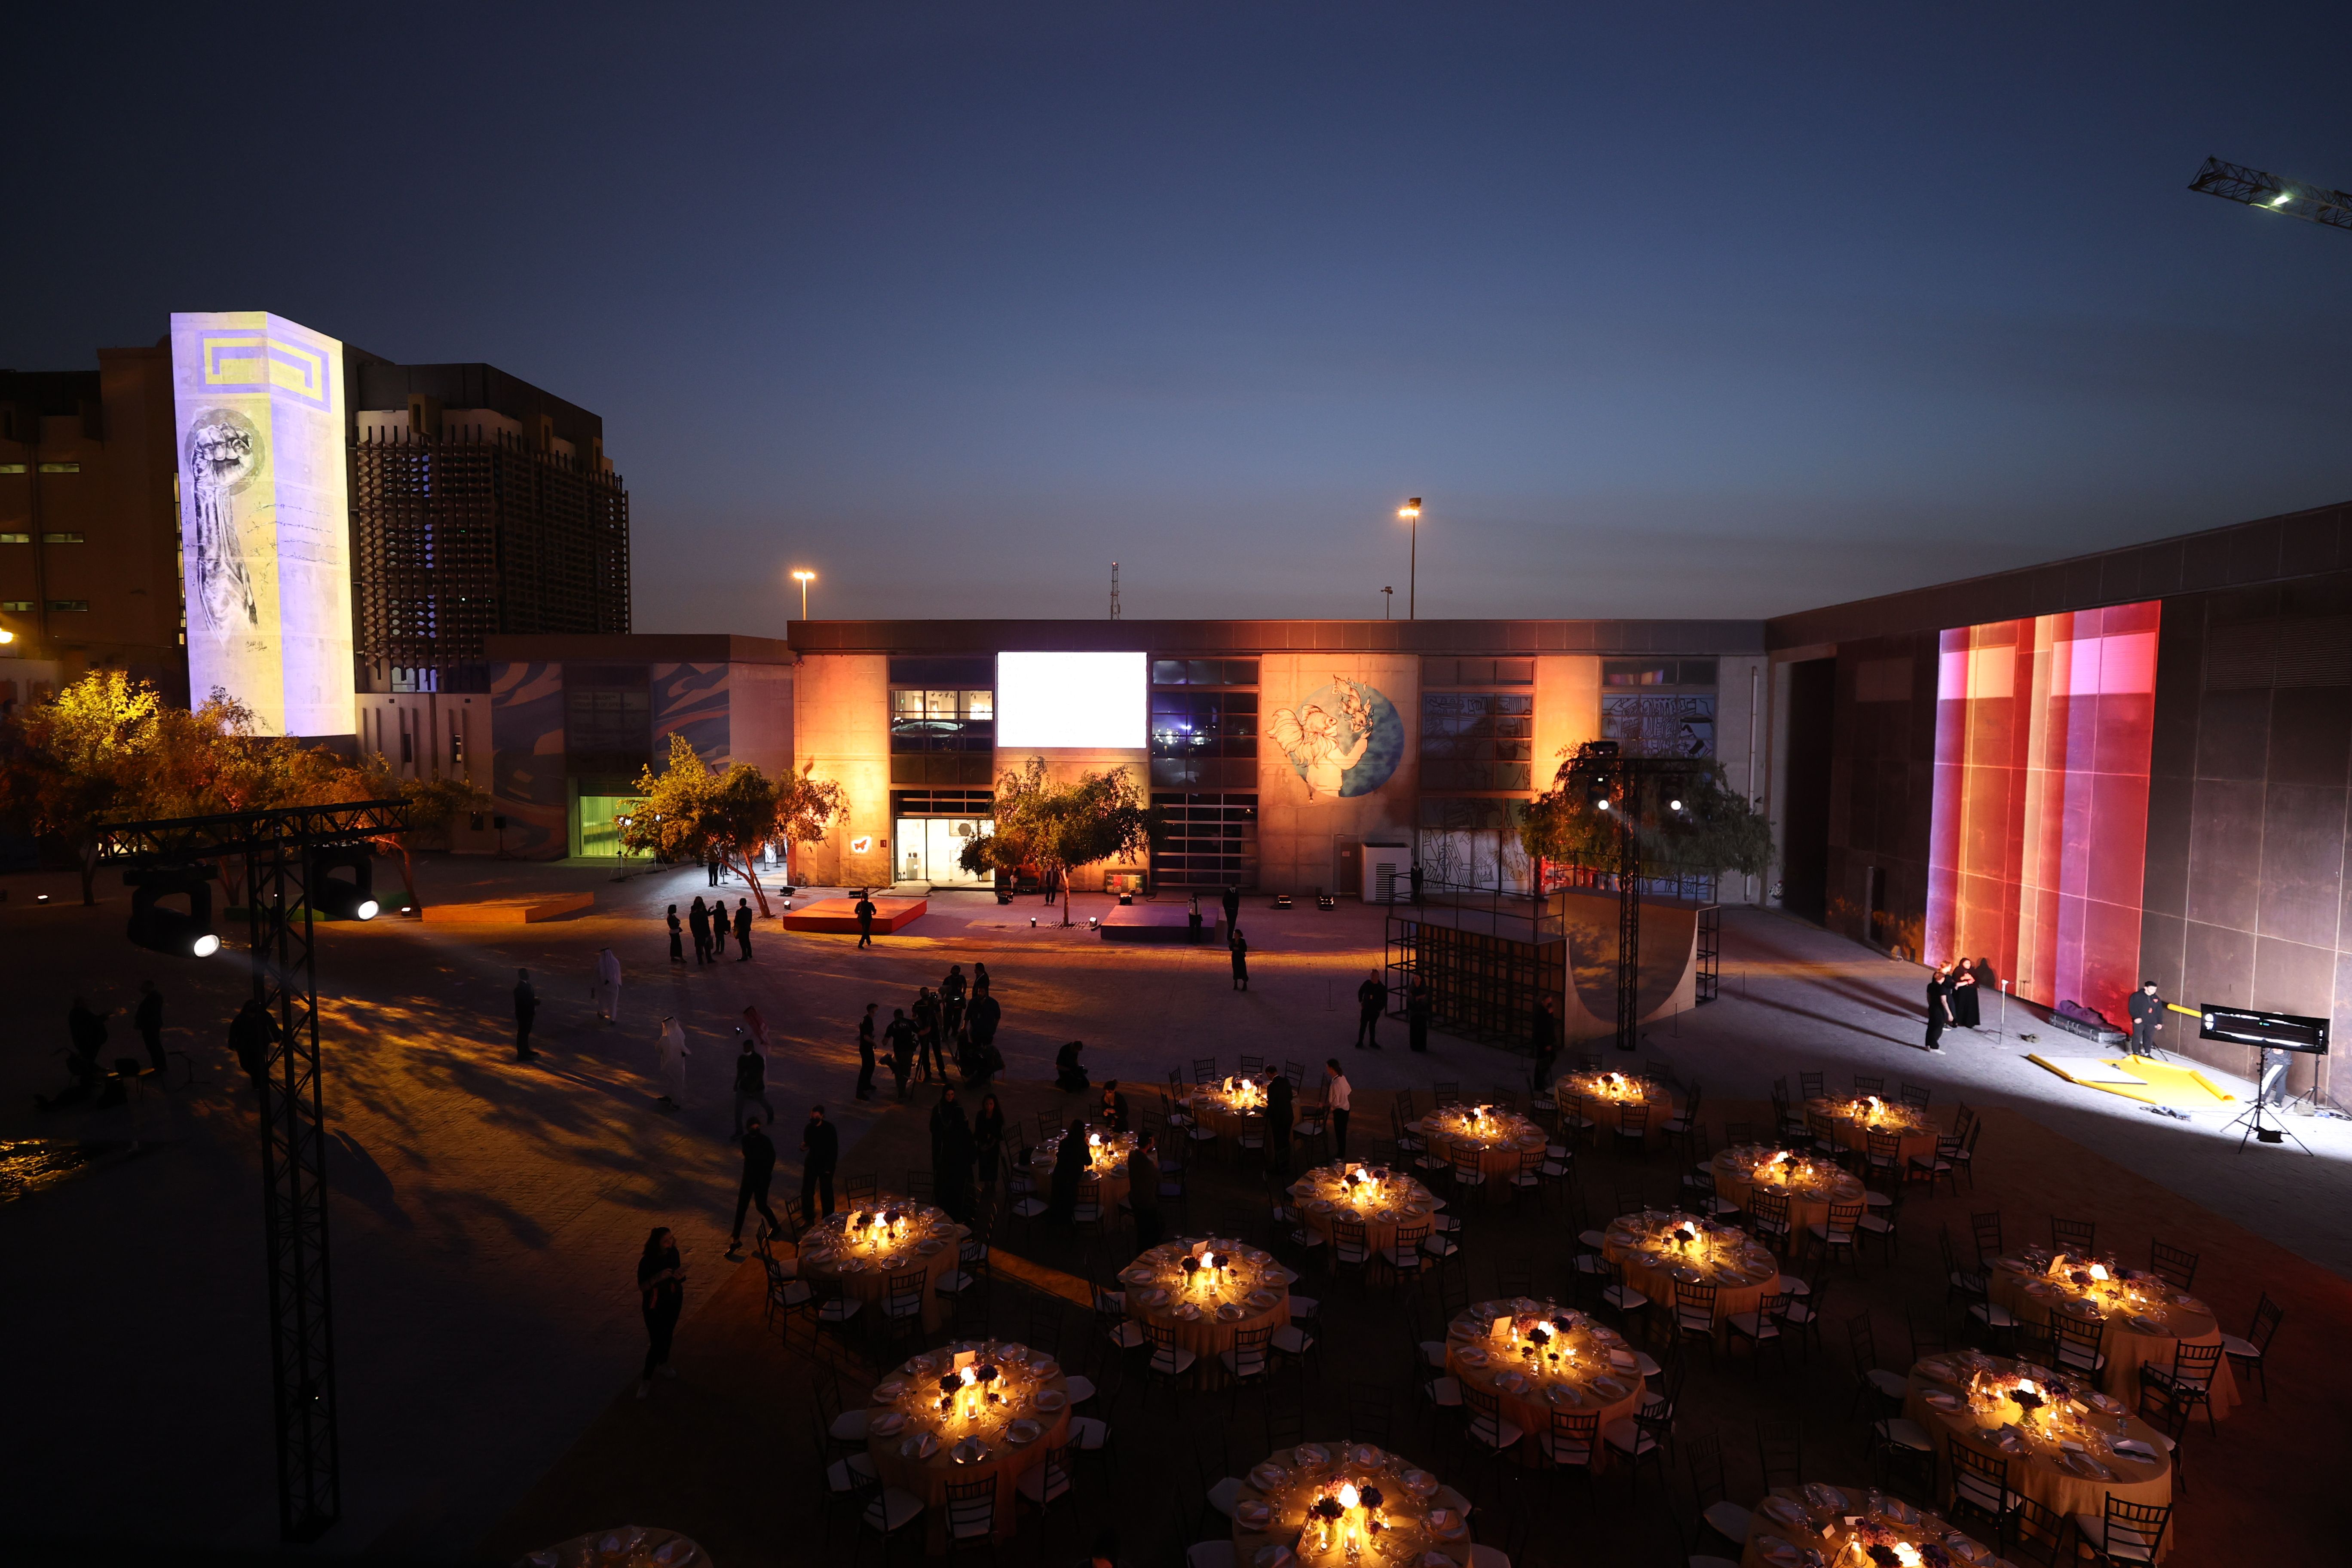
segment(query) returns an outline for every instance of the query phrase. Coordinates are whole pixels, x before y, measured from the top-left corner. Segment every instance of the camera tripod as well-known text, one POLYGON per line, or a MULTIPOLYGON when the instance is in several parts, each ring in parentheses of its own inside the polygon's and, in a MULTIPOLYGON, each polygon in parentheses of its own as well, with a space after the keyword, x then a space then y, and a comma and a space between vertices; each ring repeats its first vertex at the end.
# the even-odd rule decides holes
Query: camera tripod
POLYGON ((2278 1144, 2291 1139, 2307 1156, 2315 1153, 2302 1139, 2286 1127, 2283 1117, 2266 1114, 2269 1088, 2271 1047, 2261 1046, 2256 1080, 2256 1095, 2248 1109, 2228 1123, 2228 1127, 2244 1127, 2238 1150, 2242 1152, 2250 1140, 2270 1144, 2278 1144))

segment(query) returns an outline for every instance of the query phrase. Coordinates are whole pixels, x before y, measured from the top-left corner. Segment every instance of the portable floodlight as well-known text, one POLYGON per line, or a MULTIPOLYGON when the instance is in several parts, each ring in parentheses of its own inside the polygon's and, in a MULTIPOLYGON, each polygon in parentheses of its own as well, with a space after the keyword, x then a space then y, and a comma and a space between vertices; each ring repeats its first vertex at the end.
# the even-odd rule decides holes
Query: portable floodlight
POLYGON ((308 900, 313 909, 330 918, 363 921, 373 920, 382 908, 373 894, 373 850, 367 845, 347 845, 314 851, 312 858, 312 881, 308 900))
POLYGON ((164 953, 199 958, 210 957, 218 952, 222 943, 213 927, 211 879, 215 869, 209 866, 125 872, 125 880, 132 887, 132 906, 126 934, 134 944, 164 953), (184 911, 159 901, 170 898, 184 898, 188 903, 184 911))

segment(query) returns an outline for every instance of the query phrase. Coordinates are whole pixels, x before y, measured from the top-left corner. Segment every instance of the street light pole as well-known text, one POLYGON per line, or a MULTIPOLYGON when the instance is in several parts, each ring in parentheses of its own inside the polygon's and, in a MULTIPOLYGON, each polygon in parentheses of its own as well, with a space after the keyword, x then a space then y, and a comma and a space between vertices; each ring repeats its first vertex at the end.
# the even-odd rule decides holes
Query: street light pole
POLYGON ((800 584, 802 606, 802 620, 808 618, 808 584, 817 576, 813 571, 795 569, 790 574, 800 584))
POLYGON ((1417 528, 1422 504, 1422 498, 1410 498, 1407 503, 1399 510, 1398 516, 1410 523, 1411 540, 1409 560, 1409 599, 1408 620, 1417 619, 1417 528))

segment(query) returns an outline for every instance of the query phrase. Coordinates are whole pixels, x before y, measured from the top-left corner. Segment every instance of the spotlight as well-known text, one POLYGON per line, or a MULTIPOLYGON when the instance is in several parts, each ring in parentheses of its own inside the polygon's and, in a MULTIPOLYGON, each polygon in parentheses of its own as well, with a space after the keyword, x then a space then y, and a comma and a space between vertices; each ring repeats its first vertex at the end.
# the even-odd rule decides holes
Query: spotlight
POLYGON ((46 893, 37 894, 36 900, 37 904, 46 904, 51 901, 51 895, 46 893))
POLYGON ((1684 809, 1684 803, 1677 797, 1669 801, 1669 810, 1678 813, 1684 809))
POLYGON ((126 934, 134 944, 171 955, 207 958, 218 952, 222 942, 213 928, 211 879, 215 872, 209 865, 125 872, 125 879, 133 889, 132 904, 126 934), (158 900, 184 896, 188 902, 185 911, 159 904, 158 900))
POLYGON ((380 912, 381 905, 373 895, 373 849, 364 844, 341 846, 313 852, 308 900, 312 908, 329 918, 368 921, 380 912), (348 879, 333 874, 343 869, 352 873, 348 879))
POLYGON ((1607 813, 1611 808, 1611 803, 1607 798, 1603 797, 1596 800, 1594 804, 1597 810, 1607 813))

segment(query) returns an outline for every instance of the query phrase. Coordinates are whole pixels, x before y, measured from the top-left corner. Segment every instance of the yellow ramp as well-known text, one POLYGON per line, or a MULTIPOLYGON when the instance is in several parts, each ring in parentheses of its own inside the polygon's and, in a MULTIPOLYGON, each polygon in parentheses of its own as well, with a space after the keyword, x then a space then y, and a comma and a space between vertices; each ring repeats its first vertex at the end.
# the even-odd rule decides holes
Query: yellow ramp
POLYGON ((2170 1106, 2185 1110, 2213 1109, 2236 1102, 2237 1098, 2219 1089, 2199 1070, 2168 1063, 2126 1058, 2048 1058, 2033 1053, 2028 1059, 2072 1083, 2147 1103, 2170 1106))

